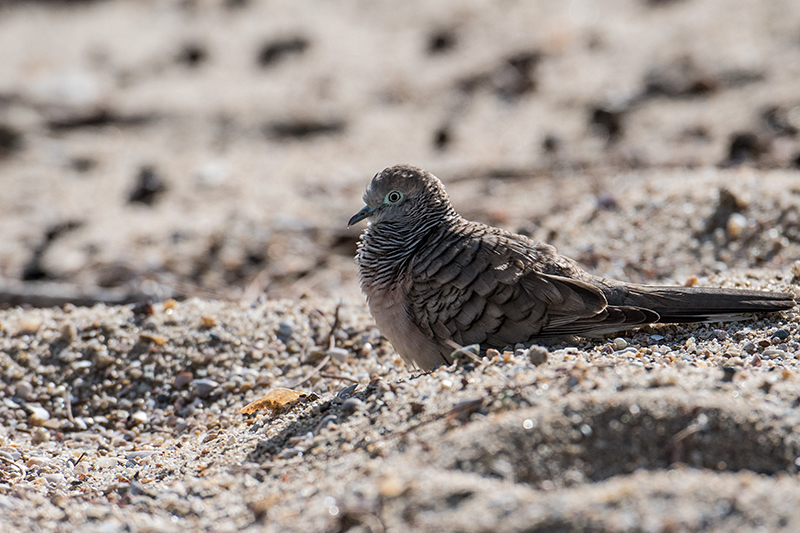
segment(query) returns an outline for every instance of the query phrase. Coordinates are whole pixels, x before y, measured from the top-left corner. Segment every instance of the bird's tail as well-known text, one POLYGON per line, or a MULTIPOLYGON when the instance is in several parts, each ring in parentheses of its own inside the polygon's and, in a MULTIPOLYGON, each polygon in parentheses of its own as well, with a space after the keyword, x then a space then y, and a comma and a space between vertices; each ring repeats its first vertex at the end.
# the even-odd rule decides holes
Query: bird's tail
POLYGON ((651 286, 609 282, 604 279, 601 285, 609 305, 639 307, 656 312, 659 316, 658 322, 664 323, 695 322, 738 320, 749 314, 756 313, 776 312, 793 308, 796 304, 794 294, 738 289, 651 286))

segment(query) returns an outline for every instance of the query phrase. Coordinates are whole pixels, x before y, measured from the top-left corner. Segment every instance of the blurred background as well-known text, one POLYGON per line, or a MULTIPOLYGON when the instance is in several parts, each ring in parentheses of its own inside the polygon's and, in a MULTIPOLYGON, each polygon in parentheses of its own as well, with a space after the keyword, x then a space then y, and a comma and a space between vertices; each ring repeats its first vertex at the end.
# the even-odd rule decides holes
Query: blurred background
POLYGON ((640 281, 679 282, 729 266, 781 268, 796 258, 800 232, 800 2, 793 0, 637 0, 442 1, 148 0, 44 1, 0 0, 0 306, 135 301, 142 298, 192 297, 238 298, 323 296, 361 302, 352 259, 360 227, 346 228, 369 178, 388 165, 411 162, 441 177, 461 214, 550 241, 600 274, 640 281), (759 205, 761 192, 772 186, 787 191, 781 202, 759 205))

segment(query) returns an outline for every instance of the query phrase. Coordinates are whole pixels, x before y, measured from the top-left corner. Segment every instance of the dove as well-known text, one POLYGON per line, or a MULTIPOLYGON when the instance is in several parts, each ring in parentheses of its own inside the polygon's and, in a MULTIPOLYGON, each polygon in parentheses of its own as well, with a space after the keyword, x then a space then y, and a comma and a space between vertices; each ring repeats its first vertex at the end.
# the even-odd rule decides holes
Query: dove
POLYGON ((744 319, 751 313, 777 312, 795 307, 794 294, 736 289, 639 285, 594 276, 567 257, 559 255, 553 246, 495 227, 466 220, 455 211, 441 181, 431 173, 407 164, 384 169, 371 180, 363 196, 365 206, 348 221, 348 227, 368 218, 369 223, 359 239, 356 258, 362 290, 375 323, 406 363, 427 371, 453 362, 453 347, 479 344, 482 350, 528 345, 550 339, 603 336, 654 323, 686 323, 744 319))

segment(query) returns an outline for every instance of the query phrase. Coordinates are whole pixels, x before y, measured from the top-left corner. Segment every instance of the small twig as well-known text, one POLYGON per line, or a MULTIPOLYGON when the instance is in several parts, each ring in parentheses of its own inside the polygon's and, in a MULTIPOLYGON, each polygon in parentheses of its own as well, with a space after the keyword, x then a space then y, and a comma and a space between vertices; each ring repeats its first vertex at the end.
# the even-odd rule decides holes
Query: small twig
MULTIPOLYGON (((339 328, 340 324, 339 312, 342 305, 341 300, 336 306, 334 313, 334 321, 329 334, 328 343, 328 350, 329 350, 335 347, 335 331, 339 328)), ((292 389, 301 385, 306 382, 317 373, 329 362, 331 358, 330 353, 322 359, 318 365, 307 374, 304 378, 288 387, 292 389)), ((320 311, 316 310, 315 311, 324 317, 324 316, 320 311)))
POLYGON ((684 441, 694 434, 706 429, 708 424, 707 419, 703 421, 697 419, 686 427, 672 436, 665 448, 665 451, 671 452, 671 458, 673 463, 681 462, 685 450, 684 441))
POLYGON ((267 269, 263 269, 251 280, 242 293, 242 299, 247 302, 255 301, 260 295, 265 293, 267 286, 269 285, 270 279, 269 273, 267 269))
POLYGON ((293 384, 288 387, 290 389, 294 389, 299 386, 306 382, 317 373, 330 361, 331 357, 330 355, 326 355, 317 366, 313 369, 303 378, 299 381, 293 384))
POLYGON ((481 358, 466 348, 460 345, 454 341, 449 338, 446 342, 454 351, 460 354, 465 355, 470 358, 477 363, 481 363, 481 358))
POLYGON ((360 383, 357 379, 347 376, 320 372, 320 376, 326 378, 343 380, 358 384, 359 383, 360 383))
POLYGON ((19 470, 21 475, 21 478, 25 478, 26 474, 26 470, 23 466, 1 454, 0 455, 0 460, 1 460, 13 466, 19 470))
POLYGON ((64 393, 65 406, 66 410, 67 417, 69 421, 74 423, 74 419, 72 411, 71 398, 71 391, 67 388, 64 393))
POLYGON ((687 438, 695 433, 699 432, 703 429, 701 425, 696 423, 693 423, 688 426, 674 435, 670 440, 670 444, 674 446, 680 443, 687 438))
MULTIPOLYGON (((482 362, 481 358, 466 348, 460 345, 454 341, 449 338, 446 342, 450 347, 454 349, 453 353, 457 353, 465 355, 472 359, 472 360, 478 364, 482 362)), ((499 371, 492 370, 492 372, 506 382, 506 384, 511 384, 511 380, 504 375, 499 371)), ((490 369, 492 367, 487 367, 490 369)))
POLYGON ((82 452, 78 459, 76 461, 74 465, 75 466, 77 466, 84 457, 86 454, 86 452, 82 452))
POLYGON ((336 330, 340 327, 340 319, 339 312, 342 305, 341 299, 337 304, 335 308, 334 315, 334 320, 329 336, 329 345, 328 349, 331 349, 335 347, 335 334, 336 330))

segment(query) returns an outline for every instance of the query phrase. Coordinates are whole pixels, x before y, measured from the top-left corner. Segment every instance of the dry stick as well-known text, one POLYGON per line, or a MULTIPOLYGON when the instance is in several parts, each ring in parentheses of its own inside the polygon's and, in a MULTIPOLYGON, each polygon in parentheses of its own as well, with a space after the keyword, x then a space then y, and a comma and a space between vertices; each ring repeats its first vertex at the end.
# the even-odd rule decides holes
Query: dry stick
POLYGON ((684 452, 684 443, 683 441, 692 435, 703 430, 708 426, 707 422, 705 423, 695 420, 682 430, 673 435, 665 448, 665 451, 671 452, 671 458, 673 463, 680 462, 684 452))
POLYGON ((242 300, 248 302, 255 301, 259 295, 264 294, 270 281, 269 271, 265 268, 256 275, 245 288, 241 295, 242 300))
POLYGON ((342 305, 341 299, 337 304, 335 308, 334 315, 334 320, 329 336, 329 350, 335 347, 335 334, 336 330, 340 327, 340 317, 339 313, 342 305))
MULTIPOLYGON (((466 348, 460 345, 454 341, 450 339, 446 341, 449 346, 453 348, 455 352, 468 356, 478 364, 479 364, 483 361, 479 357, 466 348)), ((510 384, 511 380, 498 371, 496 373, 493 369, 491 372, 498 376, 506 382, 506 384, 510 384)), ((492 367, 487 367, 490 369, 492 367)))
POLYGON ((0 460, 4 461, 9 464, 13 466, 19 470, 21 474, 21 478, 25 478, 26 474, 26 472, 25 468, 21 465, 10 459, 1 454, 0 455, 0 460))
MULTIPOLYGON (((317 373, 329 362, 331 358, 330 354, 327 354, 318 365, 307 374, 304 378, 288 387, 288 388, 293 389, 301 385, 306 382, 317 373)), ((339 312, 342 305, 341 300, 336 306, 334 313, 334 321, 329 336, 329 350, 335 346, 335 332, 339 327, 340 323, 339 312)), ((324 316, 321 312, 317 311, 320 315, 324 316)))
POLYGON ((480 363, 481 359, 475 354, 466 348, 460 345, 454 341, 449 338, 446 342, 454 351, 467 356, 474 360, 476 363, 480 363))
POLYGON ((64 397, 65 403, 66 413, 69 421, 74 423, 74 419, 72 411, 71 398, 71 391, 67 388, 64 393, 64 397))
POLYGON ((358 384, 360 382, 356 379, 349 376, 335 374, 325 373, 320 372, 320 376, 323 377, 333 379, 343 380, 358 384))
MULTIPOLYGON (((326 365, 332 359, 329 353, 301 380, 289 386, 290 390, 298 387, 310 379, 326 365)), ((331 326, 331 331, 328 337, 328 348, 329 350, 335 346, 336 338, 334 335, 339 327, 339 310, 342 306, 342 302, 336 303, 336 308, 333 312, 333 326, 331 326)), ((324 317, 325 315, 315 309, 315 311, 324 317)))
POLYGON ((294 389, 299 386, 306 382, 318 372, 330 361, 331 357, 330 355, 326 355, 318 365, 313 369, 304 377, 299 381, 293 384, 288 387, 290 389, 294 389))

